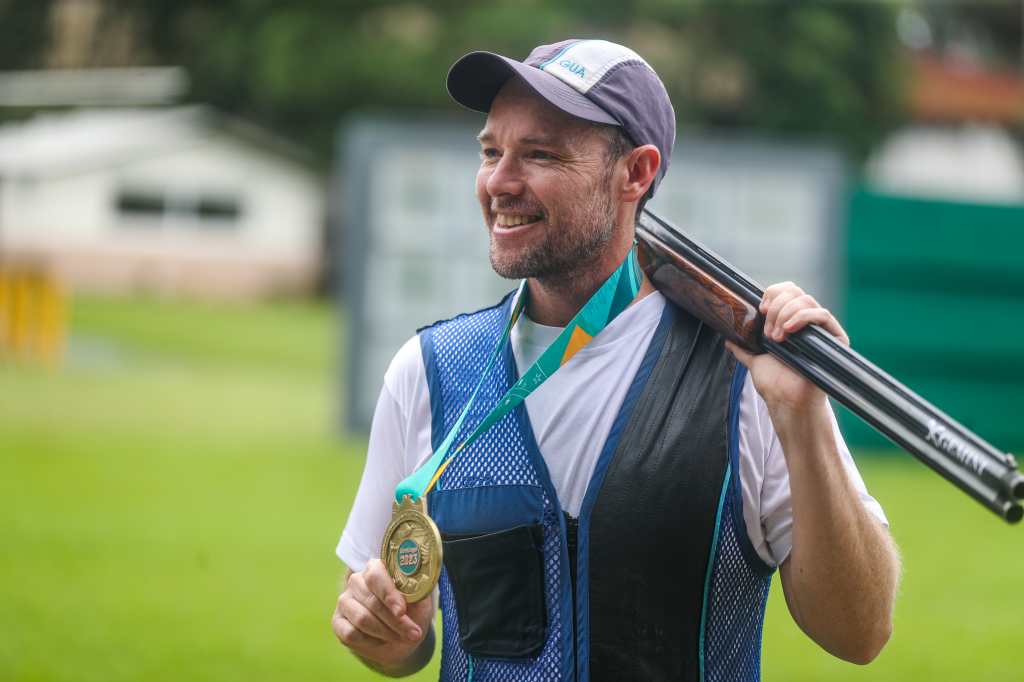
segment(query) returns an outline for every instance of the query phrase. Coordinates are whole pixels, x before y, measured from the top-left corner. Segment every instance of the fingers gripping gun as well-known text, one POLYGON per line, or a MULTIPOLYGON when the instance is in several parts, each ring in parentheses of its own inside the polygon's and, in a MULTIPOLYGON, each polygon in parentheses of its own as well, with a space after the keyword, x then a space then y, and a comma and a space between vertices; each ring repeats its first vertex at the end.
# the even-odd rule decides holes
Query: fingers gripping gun
POLYGON ((667 222, 645 208, 637 222, 636 233, 639 244, 640 262, 649 280, 669 299, 745 349, 755 353, 770 352, 917 458, 1009 523, 1019 522, 1024 514, 1024 478, 1012 456, 995 448, 925 400, 816 325, 809 326, 779 342, 761 337, 764 321, 757 310, 764 291, 748 277, 667 222))

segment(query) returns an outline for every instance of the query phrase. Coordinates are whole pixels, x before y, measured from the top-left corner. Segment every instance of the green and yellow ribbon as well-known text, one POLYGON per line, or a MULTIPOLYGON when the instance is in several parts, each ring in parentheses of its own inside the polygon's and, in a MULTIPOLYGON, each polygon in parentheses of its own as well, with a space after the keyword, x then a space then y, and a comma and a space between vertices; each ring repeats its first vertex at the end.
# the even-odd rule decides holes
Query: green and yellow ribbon
POLYGON ((396 500, 400 502, 406 494, 417 500, 428 493, 458 454, 507 414, 513 410, 556 371, 564 365, 617 317, 636 297, 642 281, 642 275, 636 259, 635 249, 631 249, 624 261, 600 287, 554 341, 505 394, 469 435, 453 448, 453 443, 483 384, 495 365, 510 336, 511 331, 526 305, 528 292, 526 279, 520 284, 515 303, 503 332, 492 352, 481 376, 468 401, 442 443, 425 463, 396 487, 396 500))

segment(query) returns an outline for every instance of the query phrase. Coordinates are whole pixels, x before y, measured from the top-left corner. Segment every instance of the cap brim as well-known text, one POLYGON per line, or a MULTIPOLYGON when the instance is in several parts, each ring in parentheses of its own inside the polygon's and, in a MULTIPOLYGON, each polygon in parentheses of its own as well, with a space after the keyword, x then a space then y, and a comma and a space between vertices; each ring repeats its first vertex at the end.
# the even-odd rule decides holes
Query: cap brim
POLYGON ((616 119, 560 79, 539 69, 494 53, 479 51, 467 54, 453 64, 447 76, 447 90, 458 103, 472 110, 487 113, 495 97, 510 77, 517 75, 538 95, 560 110, 587 121, 612 125, 621 125, 616 119))

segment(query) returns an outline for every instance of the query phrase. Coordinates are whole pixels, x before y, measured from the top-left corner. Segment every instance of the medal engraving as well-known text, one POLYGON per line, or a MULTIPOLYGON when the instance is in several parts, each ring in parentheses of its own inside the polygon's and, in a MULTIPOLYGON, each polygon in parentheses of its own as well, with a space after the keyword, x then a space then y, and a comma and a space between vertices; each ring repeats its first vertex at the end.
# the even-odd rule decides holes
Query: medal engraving
POLYGON ((398 590, 403 593, 407 602, 417 602, 431 593, 440 576, 442 561, 442 547, 439 531, 427 514, 425 497, 413 502, 410 495, 405 495, 401 503, 393 502, 393 515, 382 541, 381 558, 398 590))

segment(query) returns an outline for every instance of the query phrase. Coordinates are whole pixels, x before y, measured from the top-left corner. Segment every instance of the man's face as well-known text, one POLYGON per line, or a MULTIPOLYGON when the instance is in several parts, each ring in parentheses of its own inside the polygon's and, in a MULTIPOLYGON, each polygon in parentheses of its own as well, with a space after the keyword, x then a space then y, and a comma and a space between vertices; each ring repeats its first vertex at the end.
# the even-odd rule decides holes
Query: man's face
POLYGON ((495 272, 506 278, 537 278, 566 277, 596 258, 614 234, 615 201, 611 191, 612 176, 606 135, 597 127, 563 113, 536 95, 517 79, 511 79, 496 96, 479 139, 481 144, 481 165, 477 175, 476 190, 490 235, 490 259, 495 272))

